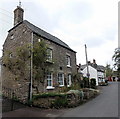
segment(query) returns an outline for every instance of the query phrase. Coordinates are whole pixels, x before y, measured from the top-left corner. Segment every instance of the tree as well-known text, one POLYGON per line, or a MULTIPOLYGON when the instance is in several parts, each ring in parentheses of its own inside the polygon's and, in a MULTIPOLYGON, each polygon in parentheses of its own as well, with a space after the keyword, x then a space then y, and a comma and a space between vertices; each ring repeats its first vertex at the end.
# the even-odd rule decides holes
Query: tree
POLYGON ((114 53, 113 57, 112 57, 114 62, 115 62, 114 66, 117 70, 118 74, 118 77, 120 77, 120 48, 116 48, 114 53))
POLYGON ((48 70, 48 64, 46 63, 47 57, 47 46, 44 41, 40 41, 42 42, 35 42, 33 46, 33 49, 32 49, 30 44, 27 44, 23 46, 21 46, 17 48, 16 49, 13 53, 13 55, 11 51, 6 51, 6 55, 4 56, 2 60, 3 60, 3 63, 6 68, 18 79, 30 79, 30 67, 31 67, 30 65, 31 55, 33 55, 33 61, 32 59, 33 65, 33 80, 34 84, 33 82, 33 87, 35 87, 37 92, 39 92, 39 88, 41 88, 40 85, 42 84, 43 88, 42 86, 43 89, 45 81, 45 76, 48 70))
POLYGON ((33 71, 34 85, 35 89, 36 88, 38 94, 39 92, 39 88, 41 88, 40 85, 41 85, 41 83, 44 88, 45 79, 45 75, 48 69, 47 66, 46 62, 47 58, 47 46, 44 41, 40 41, 42 42, 38 42, 34 43, 33 52, 33 71))
POLYGON ((106 77, 111 77, 113 75, 113 71, 111 67, 110 68, 110 64, 107 64, 105 68, 106 70, 105 75, 106 73, 106 77))
POLYGON ((21 77, 25 79, 29 79, 28 73, 29 71, 29 63, 26 62, 29 62, 30 58, 30 54, 29 51, 30 53, 29 45, 24 45, 24 46, 16 48, 15 52, 13 53, 10 51, 6 51, 6 55, 2 58, 3 66, 4 66, 16 77, 15 80, 21 79, 19 78, 21 77))

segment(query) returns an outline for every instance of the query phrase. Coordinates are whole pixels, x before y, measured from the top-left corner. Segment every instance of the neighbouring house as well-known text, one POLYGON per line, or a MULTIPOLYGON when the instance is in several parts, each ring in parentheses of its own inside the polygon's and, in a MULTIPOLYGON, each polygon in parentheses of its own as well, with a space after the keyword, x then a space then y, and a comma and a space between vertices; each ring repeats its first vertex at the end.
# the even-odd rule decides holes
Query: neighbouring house
MULTIPOLYGON (((2 58, 4 59, 5 56, 7 56, 14 59, 14 57, 16 54, 16 48, 24 46, 26 44, 31 44, 34 46, 35 43, 38 42, 44 41, 47 45, 48 47, 47 52, 49 52, 48 57, 50 61, 47 62, 50 68, 50 71, 45 74, 45 82, 44 86, 42 85, 39 86, 38 90, 39 92, 58 91, 60 87, 64 87, 66 82, 67 84, 67 86, 71 86, 72 82, 72 74, 73 76, 76 72, 77 74, 76 59, 76 52, 73 50, 65 43, 56 37, 39 28, 28 21, 27 20, 23 20, 24 12, 24 11, 20 6, 16 6, 18 7, 14 10, 14 26, 8 32, 8 34, 3 46, 3 54, 2 58)), ((31 74, 33 73, 31 69, 31 57, 26 63, 28 66, 29 67, 25 76, 23 78, 22 74, 20 77, 18 77, 9 70, 6 68, 6 64, 2 63, 2 73, 3 87, 8 87, 6 88, 16 90, 16 95, 17 95, 24 100, 27 100, 29 97, 31 81, 31 74)), ((35 93, 35 86, 34 85, 32 89, 34 94, 35 93)), ((34 78, 32 78, 32 79, 34 83, 34 78)))
MULTIPOLYGON (((89 73, 89 78, 92 79, 92 78, 96 79, 96 86, 98 86, 98 82, 97 71, 95 68, 90 65, 88 65, 89 73)), ((86 65, 82 65, 80 71, 81 69, 82 74, 83 72, 83 77, 87 77, 87 66, 86 65)))
POLYGON ((98 83, 105 82, 105 67, 101 65, 99 65, 97 66, 98 78, 98 83))
MULTIPOLYGON (((100 84, 98 83, 105 79, 105 67, 101 65, 97 65, 95 60, 93 60, 93 63, 89 62, 88 63, 89 77, 91 80, 92 78, 96 79, 96 86, 97 86, 100 84)), ((79 69, 79 72, 83 73, 83 76, 86 77, 87 77, 87 65, 81 65, 79 69)))

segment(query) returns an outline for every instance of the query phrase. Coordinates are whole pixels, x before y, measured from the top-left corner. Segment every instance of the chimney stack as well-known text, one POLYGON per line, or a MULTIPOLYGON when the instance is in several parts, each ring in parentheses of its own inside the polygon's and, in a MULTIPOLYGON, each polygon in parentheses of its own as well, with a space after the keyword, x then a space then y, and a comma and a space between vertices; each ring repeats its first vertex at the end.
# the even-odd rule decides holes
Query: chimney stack
POLYGON ((97 68, 96 60, 94 58, 93 61, 92 66, 95 68, 97 68))
POLYGON ((23 21, 23 15, 24 11, 21 7, 21 5, 20 3, 18 7, 17 5, 17 7, 14 11, 14 26, 23 21))
POLYGON ((93 60, 93 64, 96 64, 96 60, 94 58, 93 60))

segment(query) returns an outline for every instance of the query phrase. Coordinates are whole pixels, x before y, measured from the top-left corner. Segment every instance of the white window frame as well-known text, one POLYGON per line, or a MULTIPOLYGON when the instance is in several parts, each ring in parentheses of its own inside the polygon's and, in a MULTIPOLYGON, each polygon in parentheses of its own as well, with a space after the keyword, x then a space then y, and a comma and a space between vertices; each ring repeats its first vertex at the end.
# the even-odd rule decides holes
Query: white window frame
POLYGON ((38 42, 41 42, 41 39, 39 37, 38 42))
POLYGON ((60 87, 64 86, 64 74, 62 73, 58 73, 58 83, 60 87), (61 74, 62 77, 60 77, 61 74), (62 85, 61 83, 62 81, 62 85))
POLYGON ((50 48, 48 48, 47 51, 47 61, 52 62, 53 56, 53 50, 50 48))
POLYGON ((71 67, 71 60, 70 55, 66 55, 66 57, 67 67, 71 67))
POLYGON ((70 74, 68 74, 67 85, 67 87, 70 87, 72 83, 72 75, 70 74))
POLYGON ((11 52, 9 55, 9 58, 13 58, 13 54, 11 52))
POLYGON ((45 89, 54 89, 53 84, 53 74, 50 72, 48 72, 47 75, 47 88, 45 89), (51 85, 48 85, 48 81, 51 81, 51 85))
POLYGON ((15 35, 11 34, 10 39, 13 40, 14 40, 14 36, 15 35))

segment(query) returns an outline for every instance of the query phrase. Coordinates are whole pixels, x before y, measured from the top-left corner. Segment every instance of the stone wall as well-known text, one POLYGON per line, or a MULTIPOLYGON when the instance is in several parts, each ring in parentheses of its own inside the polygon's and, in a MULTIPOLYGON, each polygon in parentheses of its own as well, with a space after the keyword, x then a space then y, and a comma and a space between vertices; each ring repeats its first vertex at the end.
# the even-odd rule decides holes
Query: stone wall
POLYGON ((52 49, 53 53, 53 63, 48 63, 50 71, 52 72, 53 76, 53 87, 55 87, 55 89, 51 90, 53 89, 46 89, 46 84, 44 88, 45 88, 45 91, 52 92, 50 91, 54 92, 57 91, 55 92, 59 91, 60 87, 58 85, 58 73, 64 73, 64 79, 67 80, 68 76, 67 78, 68 74, 75 75, 73 74, 77 73, 76 60, 76 53, 72 51, 57 44, 50 41, 49 40, 42 37, 36 34, 34 34, 34 42, 38 42, 38 39, 44 40, 47 45, 48 48, 52 49), (71 67, 68 67, 66 63, 66 55, 68 55, 69 53, 71 60, 71 67))
MULTIPOLYGON (((55 92, 59 91, 60 87, 58 87, 58 73, 64 73, 64 78, 66 81, 68 74, 74 75, 77 71, 76 64, 76 53, 71 50, 70 50, 50 41, 49 40, 37 35, 38 34, 33 34, 33 38, 34 42, 38 42, 38 40, 39 38, 45 41, 49 48, 51 48, 53 51, 53 63, 48 65, 50 70, 53 74, 53 83, 54 89, 46 89, 46 84, 47 80, 45 80, 45 82, 44 86, 42 85, 40 85, 39 90, 39 92, 55 92), (69 54, 71 58, 71 67, 67 67, 66 60, 66 55, 68 55, 69 54)), ((25 44, 29 44, 31 43, 32 35, 32 31, 24 24, 18 24, 20 25, 16 26, 10 30, 9 31, 8 35, 3 46, 3 59, 8 53, 9 52, 10 54, 11 52, 13 59, 16 54, 16 49, 21 46, 21 47, 25 45, 25 44)), ((29 94, 29 88, 28 84, 30 83, 30 60, 26 62, 28 68, 27 72, 26 77, 23 77, 22 75, 19 77, 18 77, 12 73, 4 66, 2 66, 2 81, 3 87, 7 87, 13 89, 18 89, 22 87, 21 92, 23 92, 23 96, 24 94, 27 98, 29 94), (27 96, 25 95, 28 94, 27 96)), ((33 93, 36 93, 34 86, 33 88, 33 93)), ((34 79, 33 80, 34 82, 34 79)))
MULTIPOLYGON (((4 88, 8 88, 13 90, 17 89, 19 90, 19 94, 18 91, 15 95, 20 98, 21 96, 21 99, 26 98, 26 100, 28 99, 29 91, 30 74, 30 61, 27 61, 26 63, 28 68, 27 73, 25 77, 21 76, 18 76, 12 73, 11 72, 7 67, 4 66, 6 65, 2 65, 2 72, 1 70, 2 78, 2 87, 4 88)), ((10 57, 9 54, 10 52, 12 55, 12 57, 13 59, 15 55, 16 57, 16 51, 18 47, 21 47, 31 42, 31 31, 25 26, 27 25, 21 24, 20 25, 16 27, 8 32, 8 35, 3 46, 3 58, 7 56, 5 55, 9 55, 6 57, 10 57)), ((7 93, 7 90, 6 91, 7 93)))
MULTIPOLYGON (((53 94, 52 96, 48 96, 46 97, 40 96, 37 98, 33 99, 33 106, 34 106, 42 108, 61 108, 65 107, 63 108, 67 107, 67 108, 71 107, 75 107, 83 103, 84 103, 89 100, 96 97, 100 92, 98 91, 100 90, 92 89, 83 89, 79 90, 71 90, 65 93, 63 93, 61 94, 65 96, 64 97, 62 96, 58 96, 58 93, 57 96, 55 92, 53 97, 53 94)), ((48 95, 48 94, 49 93, 45 94, 48 95)))

